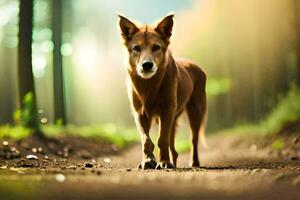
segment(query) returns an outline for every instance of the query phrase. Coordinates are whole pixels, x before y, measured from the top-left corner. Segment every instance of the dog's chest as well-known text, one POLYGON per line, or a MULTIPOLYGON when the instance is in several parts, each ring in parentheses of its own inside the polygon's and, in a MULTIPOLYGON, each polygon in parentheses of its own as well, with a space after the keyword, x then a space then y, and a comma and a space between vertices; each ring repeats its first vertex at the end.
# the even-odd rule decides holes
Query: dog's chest
POLYGON ((149 116, 151 116, 158 115, 162 109, 163 105, 167 106, 163 101, 163 99, 158 92, 154 96, 154 94, 150 92, 148 94, 144 93, 145 94, 139 94, 134 91, 132 91, 132 98, 130 98, 131 103, 134 110, 136 112, 143 115, 145 114, 149 116))

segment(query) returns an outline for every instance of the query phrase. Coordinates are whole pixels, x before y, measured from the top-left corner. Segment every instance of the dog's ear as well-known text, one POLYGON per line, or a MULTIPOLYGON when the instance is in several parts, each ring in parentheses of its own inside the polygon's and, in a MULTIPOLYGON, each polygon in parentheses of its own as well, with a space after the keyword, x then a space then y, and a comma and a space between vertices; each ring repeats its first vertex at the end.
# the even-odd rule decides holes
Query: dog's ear
POLYGON ((170 14, 172 15, 169 15, 164 18, 160 21, 155 29, 157 32, 161 34, 164 38, 168 39, 170 38, 172 34, 173 24, 173 20, 174 14, 170 14))
POLYGON ((138 31, 138 27, 132 22, 126 18, 120 15, 119 16, 119 25, 121 30, 121 34, 124 39, 128 41, 129 40, 131 39, 134 34, 138 31))

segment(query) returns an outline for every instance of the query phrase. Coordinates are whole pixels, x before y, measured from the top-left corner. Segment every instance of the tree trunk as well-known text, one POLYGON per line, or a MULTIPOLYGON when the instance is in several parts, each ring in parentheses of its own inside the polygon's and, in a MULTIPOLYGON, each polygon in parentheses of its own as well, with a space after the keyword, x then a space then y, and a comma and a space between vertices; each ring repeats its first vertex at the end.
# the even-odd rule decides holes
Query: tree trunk
POLYGON ((297 84, 300 89, 300 4, 299 0, 294 0, 295 12, 295 16, 296 40, 296 47, 297 65, 297 83, 297 84))
POLYGON ((18 62, 18 77, 19 83, 18 81, 19 87, 19 105, 22 110, 24 101, 23 101, 26 94, 30 92, 34 93, 35 91, 34 85, 34 81, 32 69, 32 50, 31 46, 32 42, 33 17, 33 0, 25 0, 27 1, 20 0, 19 26, 19 30, 18 57, 19 55, 18 62))
POLYGON ((18 47, 18 93, 19 97, 18 102, 21 113, 26 109, 24 116, 21 115, 21 122, 23 126, 33 129, 35 133, 39 132, 39 125, 37 111, 35 92, 34 84, 34 80, 32 68, 32 47, 31 49, 32 41, 33 19, 33 0, 20 0, 19 23, 19 32, 18 36, 19 40, 18 47))
POLYGON ((61 53, 62 37, 62 1, 60 0, 53 0, 52 3, 52 23, 53 37, 52 39, 54 44, 53 59, 53 75, 54 83, 53 81, 54 91, 54 121, 57 122, 60 120, 64 125, 66 122, 65 108, 64 101, 64 91, 63 74, 62 57, 61 53))

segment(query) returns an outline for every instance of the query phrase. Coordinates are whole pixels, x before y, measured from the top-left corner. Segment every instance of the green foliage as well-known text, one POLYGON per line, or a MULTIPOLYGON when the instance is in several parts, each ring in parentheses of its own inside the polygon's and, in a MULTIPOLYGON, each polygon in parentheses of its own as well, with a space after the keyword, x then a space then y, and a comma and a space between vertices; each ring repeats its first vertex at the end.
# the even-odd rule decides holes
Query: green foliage
POLYGON ((279 150, 283 149, 284 145, 284 142, 280 139, 275 140, 272 144, 272 146, 275 150, 279 150))
POLYGON ((13 118, 15 122, 15 124, 20 125, 21 123, 21 113, 22 113, 20 109, 18 109, 18 110, 14 112, 13 117, 13 118))
POLYGON ((86 138, 90 138, 101 139, 116 145, 116 146, 121 147, 119 148, 125 147, 133 143, 134 142, 139 141, 139 135, 136 130, 137 129, 127 129, 119 127, 113 124, 102 124, 104 125, 100 125, 84 126, 80 127, 72 125, 68 125, 64 127, 60 126, 46 126, 42 127, 43 131, 47 136, 51 137, 55 137, 60 135, 73 136, 78 136, 86 138))
POLYGON ((14 127, 6 125, 7 126, 0 126, 0 138, 10 138, 18 140, 24 138, 28 137, 32 133, 30 129, 25 128, 21 126, 18 126, 14 127))
POLYGON ((55 125, 59 127, 63 126, 63 119, 60 118, 56 120, 55 125))
POLYGON ((231 80, 228 78, 224 77, 222 78, 210 78, 207 80, 206 91, 208 96, 215 96, 225 94, 230 90, 231 86, 231 80))
POLYGON ((267 115, 266 119, 262 121, 261 126, 264 131, 264 132, 271 133, 277 133, 284 125, 288 123, 293 122, 300 120, 300 90, 294 85, 292 85, 287 93, 273 110, 269 115, 267 115))
MULTIPOLYGON (((80 127, 72 125, 68 125, 64 127, 60 126, 42 126, 43 131, 47 136, 52 137, 56 137, 61 135, 70 136, 78 136, 86 138, 91 138, 104 140, 113 144, 121 148, 127 147, 129 145, 140 141, 140 136, 136 128, 125 128, 119 127, 114 124, 101 124, 103 125, 82 126, 80 127)), ((186 152, 190 150, 191 141, 187 138, 176 138, 175 145, 178 152, 186 152)), ((152 137, 153 141, 157 141, 157 135, 153 133, 152 137)))
POLYGON ((26 94, 24 100, 24 109, 22 110, 21 117, 21 122, 22 126, 29 128, 36 129, 38 129, 39 126, 36 105, 34 94, 31 92, 30 92, 26 94))
POLYGON ((177 138, 179 139, 175 140, 175 149, 176 149, 178 153, 186 152, 190 151, 191 147, 191 141, 189 139, 177 138))
MULTIPOLYGON (((81 137, 86 138, 103 140, 113 144, 120 148, 124 148, 132 144, 140 141, 140 137, 135 127, 133 128, 125 128, 119 127, 114 124, 101 124, 103 125, 81 126, 68 125, 66 126, 59 126, 55 125, 51 126, 42 126, 42 130, 45 135, 49 137, 70 136, 81 137)), ((32 134, 32 130, 21 126, 0 126, 0 138, 4 138, 19 139, 26 138, 32 134)), ((191 144, 189 138, 182 138, 178 137, 175 142, 175 145, 178 152, 186 152, 190 150, 190 146, 191 144)), ((153 141, 157 141, 157 136, 155 133, 152 137, 153 141)))
POLYGON ((25 95, 23 103, 23 110, 20 110, 20 109, 15 112, 13 116, 16 124, 21 126, 25 128, 28 128, 34 130, 39 130, 39 125, 38 116, 35 99, 34 94, 31 92, 30 92, 25 95))
POLYGON ((236 125, 235 127, 226 129, 220 130, 213 134, 224 135, 260 135, 262 134, 262 130, 260 126, 259 125, 249 124, 245 124, 241 125, 236 125))
MULTIPOLYGON (((73 125, 69 125, 65 127, 61 126, 42 126, 43 131, 48 137, 69 136, 75 136, 94 139, 101 139, 116 145, 120 148, 126 147, 131 144, 140 140, 139 135, 135 129, 128 129, 117 127, 113 124, 107 124, 103 125, 86 126, 78 127, 73 125)), ((17 139, 17 140, 25 138, 31 135, 33 132, 31 129, 25 128, 22 126, 10 126, 0 126, 0 138, 6 138, 17 139)))

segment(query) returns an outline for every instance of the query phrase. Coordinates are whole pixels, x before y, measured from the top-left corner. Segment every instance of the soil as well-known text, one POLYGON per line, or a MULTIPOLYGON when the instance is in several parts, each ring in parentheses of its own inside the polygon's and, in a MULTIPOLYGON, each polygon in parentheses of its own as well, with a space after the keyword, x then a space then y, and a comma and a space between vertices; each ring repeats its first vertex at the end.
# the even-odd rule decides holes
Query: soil
POLYGON ((17 141, 9 140, 2 140, 0 146, 0 164, 4 166, 17 168, 21 167, 26 168, 39 168, 43 169, 50 168, 74 168, 73 165, 79 167, 84 166, 87 161, 92 161, 95 163, 95 158, 104 155, 113 155, 118 153, 121 151, 116 146, 107 142, 100 140, 89 139, 77 137, 63 137, 51 138, 29 137, 29 138, 17 141))
POLYGON ((44 140, 33 137, 18 142, 2 140, 0 146, 0 199, 143 199, 252 199, 300 199, 300 136, 295 135, 281 135, 280 138, 243 135, 215 135, 208 138, 209 149, 200 148, 201 168, 189 168, 188 165, 190 157, 188 153, 179 154, 178 168, 173 170, 154 170, 140 171, 136 167, 141 157, 141 148, 139 144, 134 145, 124 150, 120 150, 115 146, 106 142, 73 137, 44 140))

